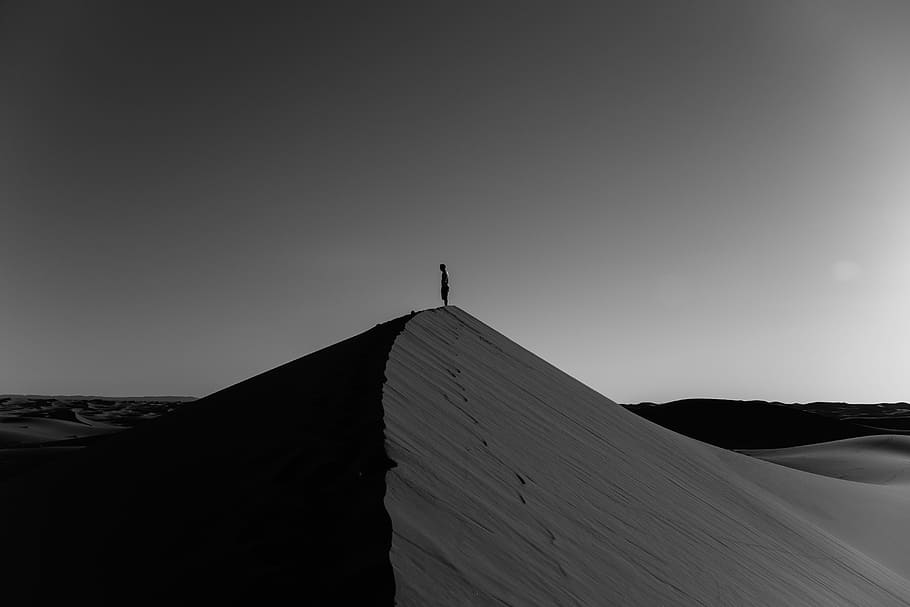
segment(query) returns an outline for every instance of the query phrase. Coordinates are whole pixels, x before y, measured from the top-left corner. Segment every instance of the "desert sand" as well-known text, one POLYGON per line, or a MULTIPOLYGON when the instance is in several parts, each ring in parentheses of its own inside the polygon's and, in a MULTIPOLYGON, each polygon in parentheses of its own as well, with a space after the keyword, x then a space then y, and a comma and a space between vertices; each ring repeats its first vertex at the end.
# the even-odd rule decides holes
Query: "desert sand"
POLYGON ((0 480, 31 470, 39 465, 70 454, 112 434, 160 416, 193 399, 189 397, 162 397, 120 398, 85 396, 7 395, 0 395, 0 480))
POLYGON ((743 452, 758 458, 792 468, 830 477, 865 483, 888 485, 910 485, 910 437, 885 435, 841 440, 792 448, 751 450, 743 452))
POLYGON ((578 382, 455 306, 401 317, 129 429, 102 437, 0 482, 0 537, 5 600, 17 605, 54 605, 77 600, 97 605, 283 604, 288 599, 310 605, 720 606, 910 606, 910 533, 903 521, 910 499, 902 468, 906 443, 875 437, 746 454, 700 442, 643 419, 578 382))
POLYGON ((9 523, 0 527, 0 564, 6 580, 2 597, 12 605, 60 605, 75 601, 95 605, 278 605, 290 599, 312 605, 381 605, 393 602, 393 576, 388 557, 391 528, 383 503, 385 471, 391 464, 385 456, 382 427, 382 379, 389 346, 408 318, 403 317, 178 408, 168 414, 123 431, 0 483, 0 515, 9 523))
POLYGON ((123 429, 113 425, 90 421, 76 414, 72 414, 71 419, 62 419, 50 417, 12 416, 0 416, 0 449, 38 443, 47 443, 96 436, 118 431, 123 429))
POLYGON ((386 505, 392 519, 393 537, 390 557, 395 571, 398 605, 885 605, 908 605, 908 558, 900 550, 908 538, 897 518, 907 505, 903 494, 798 471, 686 438, 638 417, 556 369, 455 307, 422 313, 408 323, 390 351, 384 400, 389 456, 399 464, 388 473, 386 505))

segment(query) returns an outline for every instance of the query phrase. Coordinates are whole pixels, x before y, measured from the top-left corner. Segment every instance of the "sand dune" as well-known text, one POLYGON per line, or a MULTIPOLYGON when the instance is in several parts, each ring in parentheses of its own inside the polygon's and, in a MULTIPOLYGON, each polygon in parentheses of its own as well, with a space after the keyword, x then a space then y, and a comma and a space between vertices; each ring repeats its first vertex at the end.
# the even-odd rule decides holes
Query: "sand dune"
POLYGON ((384 398, 389 456, 399 464, 388 473, 386 504, 394 526, 390 557, 396 574, 398 605, 756 605, 907 605, 910 591, 907 580, 883 564, 905 573, 907 559, 894 549, 908 538, 888 526, 870 535, 861 533, 874 516, 897 514, 907 505, 900 495, 871 491, 849 491, 844 486, 871 488, 797 471, 697 442, 650 423, 597 394, 458 309, 450 308, 422 313, 409 322, 391 350, 384 398))
POLYGON ((57 445, 25 448, 8 448, 0 449, 0 480, 19 474, 23 474, 31 471, 40 466, 69 455, 84 448, 83 446, 63 445, 58 443, 57 445))
POLYGON ((66 413, 62 412, 53 417, 0 416, 0 448, 5 448, 82 438, 107 434, 123 430, 119 427, 95 422, 91 422, 75 413, 66 413))
MULTIPOLYGON (((910 539, 902 518, 910 505, 905 485, 852 482, 797 470, 686 438, 624 410, 457 308, 448 307, 401 318, 267 372, 0 484, 0 517, 16 523, 0 526, 0 567, 5 573, 4 600, 14 605, 56 605, 76 600, 96 605, 272 605, 288 599, 311 605, 720 606, 893 606, 910 604, 910 539)), ((80 421, 44 420, 79 425, 80 421)))
POLYGON ((648 407, 629 407, 632 411, 650 421, 695 439, 728 449, 782 448, 878 434, 882 431, 813 413, 762 401, 734 401, 715 399, 687 399, 648 407))
POLYGON ((393 599, 393 577, 388 557, 391 531, 383 503, 385 469, 389 464, 383 449, 381 384, 388 348, 408 317, 402 317, 218 392, 35 469, 0 483, 0 517, 15 524, 0 525, 0 568, 4 573, 3 600, 12 605, 59 605, 77 601, 95 605, 280 605, 290 600, 311 605, 389 605, 393 599))
POLYGON ((782 449, 745 451, 749 455, 780 465, 782 469, 770 471, 766 468, 736 457, 735 465, 744 476, 781 496, 817 524, 906 577, 910 577, 910 531, 907 527, 907 513, 910 509, 910 436, 874 436, 782 449))
MULTIPOLYGON (((720 452, 716 455, 742 478, 779 499, 782 505, 819 529, 902 576, 910 579, 910 528, 906 525, 907 513, 910 509, 910 494, 905 486, 873 484, 835 478, 791 468, 730 452, 720 452)), ((910 596, 902 594, 903 599, 910 604, 910 596)))
POLYGON ((910 436, 874 436, 782 449, 747 450, 742 452, 767 461, 804 471, 840 479, 873 484, 910 486, 910 436))
POLYGON ((910 432, 910 418, 894 416, 885 418, 879 417, 859 417, 845 418, 844 421, 871 428, 882 433, 890 433, 901 434, 910 432))
POLYGON ((20 395, 7 394, 0 396, 0 415, 10 415, 36 417, 56 416, 73 421, 80 421, 67 417, 74 413, 84 422, 112 423, 122 427, 134 426, 173 410, 196 399, 189 397, 116 397, 82 396, 20 395))

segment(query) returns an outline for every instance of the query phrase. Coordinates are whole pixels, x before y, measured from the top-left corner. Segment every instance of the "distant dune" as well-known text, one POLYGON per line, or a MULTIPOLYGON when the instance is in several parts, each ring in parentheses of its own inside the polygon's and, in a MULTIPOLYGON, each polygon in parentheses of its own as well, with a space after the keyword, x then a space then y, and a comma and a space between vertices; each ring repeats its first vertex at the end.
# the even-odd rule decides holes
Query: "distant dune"
POLYGON ((780 448, 884 433, 883 431, 778 404, 761 401, 737 401, 717 399, 686 399, 653 406, 634 406, 629 409, 647 420, 692 438, 717 446, 730 449, 780 448))
POLYGON ((69 401, 80 401, 99 400, 121 402, 126 401, 149 402, 186 402, 195 400, 199 397, 185 396, 108 396, 86 395, 50 395, 28 394, 0 394, 0 400, 46 400, 69 401))
POLYGON ((3 448, 23 446, 30 444, 45 443, 103 435, 118 431, 123 429, 109 424, 93 423, 70 412, 59 412, 53 417, 0 416, 0 458, 3 448), (72 419, 65 419, 71 415, 72 419))
POLYGON ((886 433, 903 434, 910 433, 910 418, 893 416, 883 417, 874 417, 866 416, 864 417, 852 417, 844 418, 844 421, 874 429, 881 433, 886 433))
POLYGON ((783 449, 748 450, 744 452, 761 459, 792 468, 826 476, 858 482, 885 485, 901 485, 910 489, 910 436, 885 435, 850 439, 783 449))
POLYGON ((0 515, 15 524, 0 525, 0 564, 5 574, 4 599, 12 605, 55 605, 76 601, 97 605, 274 605, 290 601, 311 605, 488 606, 841 606, 886 607, 910 604, 910 529, 903 523, 910 501, 906 485, 869 474, 863 483, 834 477, 850 458, 866 458, 868 466, 895 471, 905 445, 855 441, 842 450, 854 452, 839 464, 823 450, 802 452, 805 471, 709 445, 671 431, 617 406, 455 306, 405 316, 216 393, 0 483, 0 515))
POLYGON ((23 408, 16 406, 4 409, 0 406, 0 471, 0 480, 29 471, 63 456, 67 456, 90 443, 123 430, 125 426, 96 421, 79 414, 76 410, 60 406, 34 408, 27 405, 23 408))
POLYGON ((32 416, 36 417, 45 416, 52 411, 71 411, 90 421, 111 423, 121 426, 131 426, 167 413, 184 404, 196 400, 192 397, 163 396, 159 397, 112 397, 90 396, 56 396, 25 394, 0 394, 0 415, 32 416))

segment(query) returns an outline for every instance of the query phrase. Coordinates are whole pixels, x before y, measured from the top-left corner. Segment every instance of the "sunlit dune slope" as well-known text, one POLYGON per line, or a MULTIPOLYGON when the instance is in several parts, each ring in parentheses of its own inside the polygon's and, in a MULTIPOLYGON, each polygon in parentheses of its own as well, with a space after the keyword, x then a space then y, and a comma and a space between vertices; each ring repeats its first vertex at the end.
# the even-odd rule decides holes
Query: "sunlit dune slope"
POLYGON ((910 436, 889 436, 885 435, 850 439, 783 449, 748 450, 744 452, 764 460, 796 469, 831 477, 865 483, 906 486, 910 491, 910 436))
POLYGON ((386 370, 384 401, 388 454, 398 465, 387 474, 386 505, 394 527, 390 557, 395 573, 399 606, 459 605, 614 605, 650 607, 662 605, 817 606, 907 605, 910 595, 908 581, 875 559, 881 559, 896 569, 901 557, 872 538, 842 524, 841 516, 862 511, 865 499, 878 499, 879 509, 901 506, 894 495, 844 491, 844 486, 871 487, 800 472, 694 441, 648 422, 599 395, 459 309, 452 307, 417 314, 394 343, 386 370), (832 502, 855 500, 845 511, 832 502))
POLYGON ((761 401, 733 401, 714 399, 687 399, 654 406, 631 408, 634 412, 648 420, 685 435, 723 448, 737 449, 780 448, 878 434, 880 431, 821 415, 761 401))

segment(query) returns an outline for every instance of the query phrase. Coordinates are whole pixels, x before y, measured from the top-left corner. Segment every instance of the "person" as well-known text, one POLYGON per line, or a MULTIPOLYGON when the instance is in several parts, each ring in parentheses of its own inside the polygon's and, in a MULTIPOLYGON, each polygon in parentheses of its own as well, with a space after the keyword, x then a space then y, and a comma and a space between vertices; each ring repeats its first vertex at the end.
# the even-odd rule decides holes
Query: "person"
POLYGON ((441 278, 441 296, 446 307, 448 304, 449 280, 445 264, 440 264, 440 269, 442 273, 441 278))

